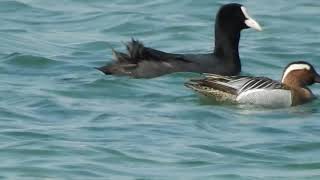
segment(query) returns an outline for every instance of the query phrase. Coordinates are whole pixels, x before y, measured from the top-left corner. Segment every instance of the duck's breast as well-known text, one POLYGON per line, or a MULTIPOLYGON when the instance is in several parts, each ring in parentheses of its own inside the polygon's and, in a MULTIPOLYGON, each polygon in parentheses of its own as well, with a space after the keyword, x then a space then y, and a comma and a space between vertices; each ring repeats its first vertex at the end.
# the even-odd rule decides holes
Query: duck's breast
POLYGON ((292 96, 291 91, 282 89, 252 89, 254 90, 249 90, 242 93, 238 95, 237 99, 237 102, 247 104, 253 104, 261 106, 272 107, 290 107, 292 104, 292 96))

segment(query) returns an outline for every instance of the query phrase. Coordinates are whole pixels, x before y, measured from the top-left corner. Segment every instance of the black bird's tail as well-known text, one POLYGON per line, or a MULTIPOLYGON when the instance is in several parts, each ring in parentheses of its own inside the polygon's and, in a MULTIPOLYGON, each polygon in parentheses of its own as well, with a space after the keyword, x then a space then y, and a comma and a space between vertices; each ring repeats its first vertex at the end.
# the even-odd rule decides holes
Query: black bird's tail
POLYGON ((113 49, 113 59, 116 61, 101 67, 95 68, 101 71, 106 75, 129 76, 137 78, 150 78, 155 77, 166 74, 179 71, 179 67, 182 65, 189 64, 190 62, 184 59, 184 56, 179 54, 173 54, 164 52, 150 48, 146 47, 140 42, 133 39, 126 44, 127 53, 118 52, 113 49))
POLYGON ((101 67, 95 68, 103 72, 104 74, 109 75, 113 74, 116 75, 131 75, 133 70, 137 65, 140 60, 144 59, 144 45, 138 41, 132 39, 132 41, 126 44, 127 54, 125 53, 118 52, 113 49, 112 51, 113 53, 113 59, 116 61, 113 63, 111 63, 101 67))

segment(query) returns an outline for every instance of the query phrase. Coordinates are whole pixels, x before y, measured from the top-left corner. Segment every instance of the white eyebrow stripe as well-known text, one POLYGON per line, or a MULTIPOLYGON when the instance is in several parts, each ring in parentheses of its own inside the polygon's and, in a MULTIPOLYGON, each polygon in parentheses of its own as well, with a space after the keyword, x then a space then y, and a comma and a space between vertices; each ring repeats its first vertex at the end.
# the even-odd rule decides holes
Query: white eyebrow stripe
POLYGON ((304 70, 302 69, 310 70, 311 68, 309 65, 305 64, 293 64, 289 66, 285 71, 283 75, 282 82, 283 84, 284 80, 289 73, 295 70, 304 70))

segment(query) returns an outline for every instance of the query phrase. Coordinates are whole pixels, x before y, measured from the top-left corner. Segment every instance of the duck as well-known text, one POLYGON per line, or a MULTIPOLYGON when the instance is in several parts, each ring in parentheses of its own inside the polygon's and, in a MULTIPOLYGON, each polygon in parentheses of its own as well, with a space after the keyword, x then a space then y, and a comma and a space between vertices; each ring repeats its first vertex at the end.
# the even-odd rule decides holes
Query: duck
POLYGON ((284 69, 281 81, 274 80, 266 77, 240 76, 226 76, 214 74, 206 74, 204 78, 198 79, 192 79, 185 83, 185 86, 205 96, 210 97, 219 102, 228 102, 240 104, 248 104, 267 107, 272 107, 276 108, 281 107, 287 107, 299 105, 306 103, 314 99, 315 97, 311 90, 307 87, 315 83, 320 83, 320 76, 309 62, 301 61, 296 61, 287 65, 284 69))
POLYGON ((123 76, 127 76, 135 78, 153 78, 172 73, 179 72, 211 73, 223 75, 237 75, 241 70, 241 64, 239 54, 239 48, 240 32, 245 29, 251 28, 258 31, 262 31, 260 24, 249 15, 247 10, 243 5, 235 3, 231 3, 222 6, 217 13, 215 21, 215 36, 214 49, 212 52, 204 54, 179 54, 169 53, 147 47, 140 41, 133 39, 124 45, 126 45, 127 52, 125 53, 112 50, 114 61, 104 66, 95 68, 107 75, 123 76))

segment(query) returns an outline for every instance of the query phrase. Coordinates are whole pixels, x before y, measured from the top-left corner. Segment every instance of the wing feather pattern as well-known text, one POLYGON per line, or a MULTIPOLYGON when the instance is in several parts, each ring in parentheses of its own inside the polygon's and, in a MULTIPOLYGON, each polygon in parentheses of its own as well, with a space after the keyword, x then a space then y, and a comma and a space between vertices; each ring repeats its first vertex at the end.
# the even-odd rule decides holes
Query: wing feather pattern
POLYGON ((199 88, 204 89, 212 89, 221 91, 235 95, 251 90, 258 89, 279 89, 283 88, 283 85, 279 82, 265 77, 261 77, 239 76, 225 76, 213 74, 206 74, 205 78, 201 79, 193 79, 186 83, 186 86, 191 88, 195 90, 199 90, 199 88))

